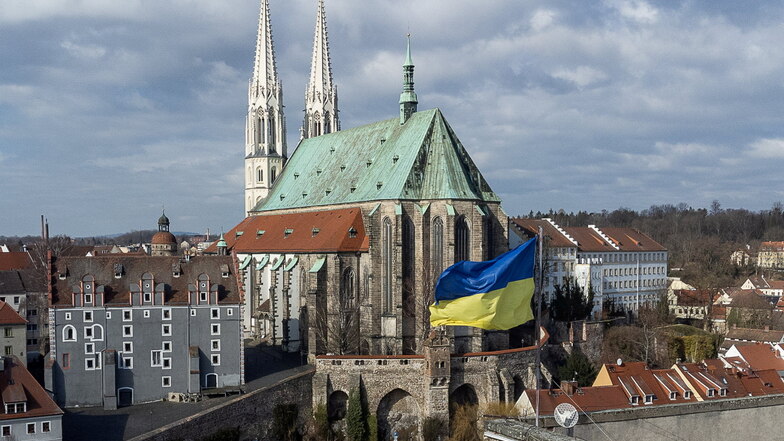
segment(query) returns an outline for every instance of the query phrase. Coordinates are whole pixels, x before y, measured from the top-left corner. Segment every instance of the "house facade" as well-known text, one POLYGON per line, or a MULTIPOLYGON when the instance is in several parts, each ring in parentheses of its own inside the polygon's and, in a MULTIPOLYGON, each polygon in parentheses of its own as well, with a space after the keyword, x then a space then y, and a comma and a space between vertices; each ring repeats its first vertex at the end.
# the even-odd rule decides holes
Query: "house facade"
POLYGON ((61 406, 103 406, 108 409, 162 399, 170 393, 198 394, 208 389, 237 388, 243 384, 244 369, 241 324, 241 288, 237 281, 235 263, 231 256, 201 256, 190 258, 163 256, 119 256, 65 257, 54 260, 52 264, 49 321, 51 347, 46 362, 46 385, 61 406))

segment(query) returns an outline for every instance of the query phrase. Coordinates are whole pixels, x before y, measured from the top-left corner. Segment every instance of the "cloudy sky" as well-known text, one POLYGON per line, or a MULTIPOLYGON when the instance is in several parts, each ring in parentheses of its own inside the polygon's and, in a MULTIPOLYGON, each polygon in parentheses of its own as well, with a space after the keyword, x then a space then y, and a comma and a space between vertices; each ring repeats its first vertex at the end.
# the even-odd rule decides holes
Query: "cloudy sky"
MULTIPOLYGON (((683 202, 705 208, 716 198, 725 207, 764 209, 784 198, 784 10, 783 2, 599 0, 595 1, 463 0, 326 0, 330 43, 344 129, 397 115, 405 36, 410 29, 420 109, 440 107, 511 215, 554 209, 598 211, 622 206, 640 210, 654 204, 683 202)), ((258 0, 1 0, 0 5, 0 235, 36 233, 40 214, 48 215, 53 233, 86 236, 153 228, 163 204, 176 231, 228 230, 242 218, 243 131, 259 8, 258 0)), ((290 151, 297 143, 309 67, 316 0, 271 0, 273 32, 285 99, 290 151)))

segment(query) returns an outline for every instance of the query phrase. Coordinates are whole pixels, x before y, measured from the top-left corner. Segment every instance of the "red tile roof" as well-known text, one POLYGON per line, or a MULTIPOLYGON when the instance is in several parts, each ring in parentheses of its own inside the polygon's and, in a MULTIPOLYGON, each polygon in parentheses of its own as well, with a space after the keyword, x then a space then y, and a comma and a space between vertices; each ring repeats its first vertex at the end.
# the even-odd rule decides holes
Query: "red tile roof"
MULTIPOLYGON (((229 250, 239 253, 265 252, 288 253, 341 252, 368 251, 369 241, 365 231, 361 210, 357 208, 328 210, 269 215, 249 216, 224 235, 229 250)), ((216 253, 216 241, 206 249, 205 253, 216 253)))
MULTIPOLYGON (((3 409, 6 402, 27 401, 27 411, 23 413, 8 414, 4 412, 0 413, 0 421, 32 417, 38 417, 63 414, 62 410, 55 404, 48 394, 16 357, 12 356, 6 356, 4 368, 0 373, 0 396, 3 402, 3 409)), ((4 361, 1 357, 0 362, 4 361)))
POLYGON ((653 404, 673 404, 696 401, 693 396, 686 397, 686 386, 673 369, 650 369, 645 362, 626 362, 621 365, 615 364, 604 364, 613 385, 621 385, 628 400, 634 395, 638 396, 639 404, 644 405, 645 396, 653 394, 654 398, 653 404), (670 399, 672 393, 674 393, 674 399, 670 399))
POLYGON ((784 359, 780 358, 775 349, 766 343, 758 343, 758 344, 738 346, 736 348, 744 360, 755 370, 766 370, 771 369, 784 371, 784 359))
MULTIPOLYGON (((599 386, 578 388, 572 395, 568 395, 559 389, 543 390, 539 390, 539 407, 541 415, 553 415, 555 407, 562 403, 567 403, 575 405, 582 411, 589 412, 613 409, 619 409, 632 407, 621 387, 617 385, 610 386, 599 386)), ((536 389, 527 389, 525 392, 530 403, 536 403, 536 389)))
POLYGON ((25 269, 32 266, 32 260, 27 252, 0 252, 0 271, 9 270, 25 269))
POLYGON ((620 251, 666 251, 666 248, 645 234, 635 229, 631 228, 601 227, 600 231, 614 240, 616 245, 620 248, 620 251))
POLYGON ((6 302, 0 301, 0 325, 19 324, 25 324, 28 322, 23 318, 10 306, 6 302))
POLYGON ((784 251, 784 241, 769 241, 760 243, 759 251, 784 251))
POLYGON ((542 227, 543 234, 549 241, 548 245, 552 247, 572 247, 576 248, 577 246, 565 236, 555 227, 549 222, 545 220, 517 218, 512 218, 511 222, 525 233, 528 237, 532 237, 538 234, 539 227, 542 227))
POLYGON ((606 241, 594 230, 588 227, 565 227, 564 230, 578 242, 579 250, 583 252, 609 252, 616 251, 612 245, 606 241))

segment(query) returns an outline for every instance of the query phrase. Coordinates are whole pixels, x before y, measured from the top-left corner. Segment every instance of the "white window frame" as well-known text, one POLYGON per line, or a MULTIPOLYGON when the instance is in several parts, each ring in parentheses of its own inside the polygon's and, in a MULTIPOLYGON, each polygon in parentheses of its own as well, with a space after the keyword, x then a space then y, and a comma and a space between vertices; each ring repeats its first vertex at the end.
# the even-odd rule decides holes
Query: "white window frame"
POLYGON ((220 308, 211 308, 210 311, 210 315, 211 319, 220 319, 220 308))
POLYGON ((227 308, 227 316, 233 316, 233 308, 227 308))
POLYGON ((146 318, 150 318, 150 310, 144 310, 143 313, 143 317, 146 318))
POLYGON ((214 366, 220 366, 220 358, 221 358, 220 354, 211 354, 211 359, 210 357, 211 365, 214 366))
POLYGON ((172 358, 170 357, 162 357, 161 362, 162 360, 162 364, 161 368, 165 370, 169 370, 172 369, 172 358))
POLYGON ((171 376, 163 376, 161 382, 161 386, 164 387, 170 387, 172 386, 171 381, 171 376))
POLYGON ((162 308, 161 313, 162 320, 171 320, 172 318, 172 308, 162 308), (168 313, 168 318, 167 316, 168 313))
POLYGON ((126 341, 124 342, 123 343, 123 353, 133 353, 133 342, 126 341))
POLYGON ((36 426, 35 422, 31 422, 33 423, 26 423, 26 434, 36 434, 36 426), (32 432, 31 430, 32 428, 32 432))
POLYGON ((150 353, 150 358, 151 364, 150 362, 151 367, 162 367, 163 363, 162 361, 163 357, 162 354, 163 354, 162 350, 152 350, 150 353), (158 362, 155 361, 155 356, 157 353, 158 362))
POLYGON ((133 369, 133 356, 128 356, 124 354, 120 354, 119 358, 120 362, 118 367, 121 369, 133 369))
POLYGON ((94 318, 94 316, 93 311, 83 311, 83 321, 86 323, 92 323, 94 318))
POLYGON ((126 322, 130 322, 133 321, 133 310, 131 309, 123 309, 122 312, 122 321, 126 322))
POLYGON ((94 357, 86 357, 84 361, 85 365, 85 370, 96 370, 96 366, 95 359, 94 357))
POLYGON ((65 342, 75 342, 78 340, 78 336, 76 328, 72 325, 67 325, 63 327, 62 332, 62 341, 65 342), (66 332, 69 328, 73 330, 73 338, 69 339, 66 338, 66 332))
POLYGON ((106 314, 106 319, 109 320, 112 318, 112 314, 111 311, 107 311, 106 314))
POLYGON ((207 302, 208 298, 208 293, 206 292, 200 292, 200 302, 207 302))
POLYGON ((11 425, 4 425, 0 426, 0 437, 11 437, 13 436, 13 432, 12 427, 11 425), (7 428, 8 432, 8 435, 3 435, 3 434, 7 428))
POLYGON ((211 342, 211 346, 210 344, 211 351, 220 351, 221 349, 221 340, 219 339, 212 339, 211 342))
POLYGON ((51 432, 51 422, 49 421, 45 421, 41 422, 41 432, 43 433, 47 433, 51 432))
POLYGON ((92 326, 91 326, 84 327, 84 331, 83 329, 84 334, 84 338, 92 340, 94 335, 94 330, 92 326))
POLYGON ((69 312, 67 312, 64 314, 65 318, 66 321, 70 321, 72 317, 71 313, 69 312))
POLYGON ((143 295, 143 303, 151 303, 152 301, 152 293, 150 292, 144 292, 143 295))
POLYGON ((133 337, 133 325, 123 325, 123 337, 133 337))
POLYGON ((192 316, 196 316, 196 309, 191 309, 190 314, 192 316))
POLYGON ((172 342, 170 341, 163 341, 162 343, 162 347, 161 351, 165 353, 166 352, 172 352, 172 342), (168 350, 167 348, 168 345, 168 350))
POLYGON ((162 324, 161 327, 161 335, 164 336, 172 336, 172 325, 167 323, 168 324, 162 324))
POLYGON ((85 343, 85 355, 91 355, 95 354, 95 344, 91 342, 89 343, 85 343))
POLYGON ((218 323, 214 323, 212 324, 211 325, 211 335, 221 335, 220 332, 220 324, 218 323))

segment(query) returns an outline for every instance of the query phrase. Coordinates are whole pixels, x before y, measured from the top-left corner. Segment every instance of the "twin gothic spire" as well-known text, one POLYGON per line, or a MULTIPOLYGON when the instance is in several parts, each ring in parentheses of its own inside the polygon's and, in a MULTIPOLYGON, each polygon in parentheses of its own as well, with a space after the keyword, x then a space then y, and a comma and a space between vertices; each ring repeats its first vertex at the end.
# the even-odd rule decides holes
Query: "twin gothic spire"
MULTIPOLYGON (((260 13, 254 67, 248 94, 248 114, 246 119, 245 213, 250 212, 256 204, 266 196, 283 167, 287 158, 286 133, 282 86, 278 77, 272 33, 269 5, 269 0, 260 0, 260 13)), ((318 0, 310 80, 305 93, 305 115, 300 138, 307 138, 329 133, 339 130, 337 89, 333 83, 325 14, 324 1, 318 0)))

